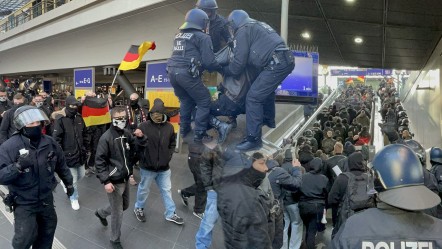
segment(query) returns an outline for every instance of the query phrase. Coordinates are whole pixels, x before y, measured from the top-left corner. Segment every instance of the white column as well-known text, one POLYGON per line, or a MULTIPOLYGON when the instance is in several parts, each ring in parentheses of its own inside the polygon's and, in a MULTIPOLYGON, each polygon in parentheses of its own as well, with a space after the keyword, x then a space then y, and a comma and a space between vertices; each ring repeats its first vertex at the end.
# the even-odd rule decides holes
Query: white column
POLYGON ((288 37, 288 20, 289 4, 289 0, 282 0, 281 15, 281 36, 286 43, 287 45, 288 37))

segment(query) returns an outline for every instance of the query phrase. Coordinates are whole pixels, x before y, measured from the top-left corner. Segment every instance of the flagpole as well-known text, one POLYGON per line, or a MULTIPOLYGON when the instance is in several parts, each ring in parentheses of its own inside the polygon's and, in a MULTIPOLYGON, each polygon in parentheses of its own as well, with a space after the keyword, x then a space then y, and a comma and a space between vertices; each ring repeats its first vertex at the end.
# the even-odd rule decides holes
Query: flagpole
POLYGON ((116 78, 118 75, 120 71, 120 69, 118 69, 115 75, 111 85, 111 89, 110 87, 109 92, 110 93, 113 86, 116 80, 116 78))

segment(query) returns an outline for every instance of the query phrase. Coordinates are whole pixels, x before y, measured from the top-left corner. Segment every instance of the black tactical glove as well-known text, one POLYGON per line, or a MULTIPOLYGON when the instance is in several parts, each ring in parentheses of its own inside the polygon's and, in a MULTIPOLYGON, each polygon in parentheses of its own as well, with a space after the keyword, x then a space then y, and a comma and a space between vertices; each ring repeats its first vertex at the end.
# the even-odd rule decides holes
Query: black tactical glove
POLYGON ((66 185, 67 195, 68 197, 72 196, 74 192, 74 188, 73 185, 68 185, 67 187, 66 185))
POLYGON ((33 162, 30 156, 28 155, 24 156, 20 156, 18 160, 15 165, 18 169, 21 173, 22 172, 27 169, 33 166, 33 162))

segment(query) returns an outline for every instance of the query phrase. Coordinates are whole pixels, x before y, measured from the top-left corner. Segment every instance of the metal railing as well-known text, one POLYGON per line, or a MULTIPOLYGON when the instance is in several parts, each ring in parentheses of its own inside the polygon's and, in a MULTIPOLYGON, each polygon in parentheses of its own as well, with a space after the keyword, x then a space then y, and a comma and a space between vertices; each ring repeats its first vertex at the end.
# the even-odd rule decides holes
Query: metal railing
POLYGON ((14 28, 27 22, 47 12, 52 10, 73 0, 44 0, 40 1, 32 1, 23 7, 8 16, 0 21, 0 33, 5 33, 10 30, 14 29, 14 28))

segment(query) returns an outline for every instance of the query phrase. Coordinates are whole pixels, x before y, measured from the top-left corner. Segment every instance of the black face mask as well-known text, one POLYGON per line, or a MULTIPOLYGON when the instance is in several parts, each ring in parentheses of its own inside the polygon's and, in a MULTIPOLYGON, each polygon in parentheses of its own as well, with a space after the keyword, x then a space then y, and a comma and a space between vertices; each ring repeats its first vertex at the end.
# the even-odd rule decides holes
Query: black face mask
POLYGON ((78 109, 76 108, 72 108, 66 107, 66 114, 68 117, 72 117, 76 115, 78 113, 78 109))
POLYGON ((133 107, 137 107, 138 105, 138 99, 134 100, 130 100, 130 105, 133 107))
POLYGON ((23 135, 27 137, 31 140, 35 141, 40 139, 42 135, 42 128, 39 124, 39 126, 31 127, 24 127, 23 130, 23 135))

